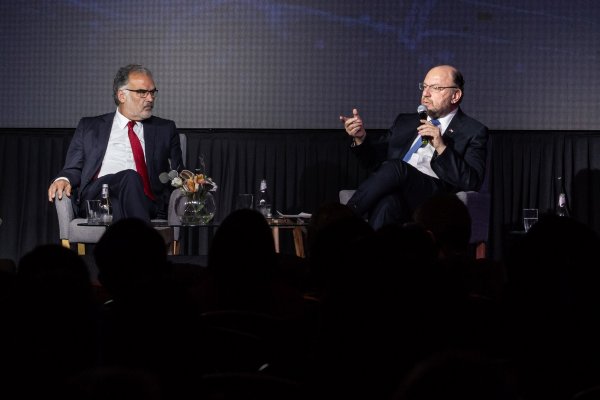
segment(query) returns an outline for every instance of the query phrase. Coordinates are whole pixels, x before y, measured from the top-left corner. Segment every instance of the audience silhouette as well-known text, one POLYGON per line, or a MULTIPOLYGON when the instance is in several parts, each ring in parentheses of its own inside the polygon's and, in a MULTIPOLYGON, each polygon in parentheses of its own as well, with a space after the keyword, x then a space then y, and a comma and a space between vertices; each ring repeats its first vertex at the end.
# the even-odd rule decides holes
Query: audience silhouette
POLYGON ((600 246, 598 233, 571 218, 545 215, 518 241, 501 263, 473 259, 468 246, 470 219, 465 206, 453 196, 439 195, 422 204, 411 224, 385 226, 376 231, 342 204, 324 203, 314 214, 308 230, 308 259, 302 272, 310 278, 301 284, 282 268, 282 261, 275 251, 271 228, 261 213, 246 209, 233 211, 222 222, 209 249, 208 265, 199 274, 190 274, 189 265, 181 269, 167 259, 167 246, 158 232, 141 219, 123 219, 111 225, 93 250, 99 281, 106 293, 100 299, 93 290, 88 267, 76 253, 56 244, 38 246, 2 274, 0 297, 0 316, 9 328, 1 330, 4 397, 23 398, 57 395, 67 399, 118 398, 166 399, 194 395, 209 398, 240 398, 245 395, 315 399, 358 397, 377 399, 416 400, 449 397, 522 400, 591 398, 600 386, 600 290, 600 270, 595 252, 600 246))
POLYGON ((98 279, 105 287, 110 297, 102 309, 101 327, 102 341, 102 367, 120 367, 146 371, 159 378, 161 388, 172 396, 184 394, 191 377, 203 372, 204 365, 200 362, 203 344, 198 340, 201 331, 197 307, 191 302, 187 287, 182 286, 171 263, 167 262, 167 246, 160 234, 149 224, 142 220, 134 218, 124 218, 110 225, 93 250, 98 272, 98 279))
POLYGON ((568 398, 585 389, 600 385, 600 305, 600 267, 597 255, 600 244, 598 234, 588 227, 572 218, 545 214, 539 220, 512 249, 507 264, 508 282, 507 297, 512 355, 516 365, 521 388, 526 398, 534 400, 545 398, 568 398))
POLYGON ((39 246, 23 256, 18 263, 14 289, 8 301, 7 315, 4 319, 3 340, 5 346, 2 357, 5 385, 9 398, 32 398, 61 393, 71 377, 99 363, 99 345, 97 304, 95 300, 87 267, 83 261, 76 253, 57 244, 48 244, 39 246))

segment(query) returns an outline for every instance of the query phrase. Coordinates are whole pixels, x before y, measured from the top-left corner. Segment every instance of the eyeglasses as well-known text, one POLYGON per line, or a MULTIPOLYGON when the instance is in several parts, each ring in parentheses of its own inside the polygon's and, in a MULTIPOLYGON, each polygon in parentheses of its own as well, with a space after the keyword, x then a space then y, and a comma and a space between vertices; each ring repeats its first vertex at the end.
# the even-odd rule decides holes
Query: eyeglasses
POLYGON ((154 99, 157 95, 158 91, 158 89, 148 90, 140 89, 134 90, 125 88, 124 90, 134 92, 141 98, 145 98, 150 94, 154 99))
POLYGON ((439 93, 448 88, 458 89, 459 88, 455 86, 447 87, 443 87, 435 85, 428 85, 424 83, 420 82, 418 85, 420 91, 424 91, 425 89, 429 89, 432 91, 439 93))

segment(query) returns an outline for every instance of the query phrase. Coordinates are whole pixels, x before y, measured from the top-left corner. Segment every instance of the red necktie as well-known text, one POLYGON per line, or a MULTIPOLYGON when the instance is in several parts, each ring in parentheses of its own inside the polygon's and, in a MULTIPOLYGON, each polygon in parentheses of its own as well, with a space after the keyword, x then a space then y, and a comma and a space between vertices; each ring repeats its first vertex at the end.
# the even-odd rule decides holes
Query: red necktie
POLYGON ((129 121, 128 126, 128 134, 132 150, 137 172, 142 178, 143 183, 144 187, 144 192, 150 199, 154 200, 154 196, 152 193, 148 176, 147 168, 142 147, 138 137, 137 136, 134 131, 133 128, 136 123, 135 121, 129 121))

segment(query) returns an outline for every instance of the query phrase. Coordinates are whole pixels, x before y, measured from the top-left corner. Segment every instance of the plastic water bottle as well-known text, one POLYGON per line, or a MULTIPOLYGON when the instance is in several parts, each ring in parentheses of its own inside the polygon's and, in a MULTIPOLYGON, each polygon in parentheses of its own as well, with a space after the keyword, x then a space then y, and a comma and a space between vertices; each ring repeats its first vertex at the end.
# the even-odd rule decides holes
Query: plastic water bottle
POLYGON ((256 205, 256 209, 267 218, 271 218, 272 215, 271 210, 271 203, 269 193, 267 187, 267 181, 263 178, 260 184, 259 192, 257 195, 256 205))
POLYGON ((109 188, 108 184, 103 184, 102 187, 100 203, 101 211, 101 219, 102 223, 109 224, 112 222, 112 210, 109 193, 109 188))

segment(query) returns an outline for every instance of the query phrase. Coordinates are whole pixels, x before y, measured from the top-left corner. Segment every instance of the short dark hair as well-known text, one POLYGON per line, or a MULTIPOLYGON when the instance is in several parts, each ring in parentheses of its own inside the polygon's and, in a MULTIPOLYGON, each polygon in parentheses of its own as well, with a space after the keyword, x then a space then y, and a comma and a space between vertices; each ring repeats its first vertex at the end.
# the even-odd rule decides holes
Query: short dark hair
POLYGON ((458 87, 464 92, 464 78, 462 74, 458 69, 454 68, 453 69, 453 76, 454 84, 458 87))
POLYGON ((128 64, 118 70, 114 78, 113 85, 113 98, 117 107, 120 104, 117 93, 123 86, 127 85, 129 79, 129 75, 134 72, 141 73, 152 77, 151 71, 147 68, 139 64, 128 64))

